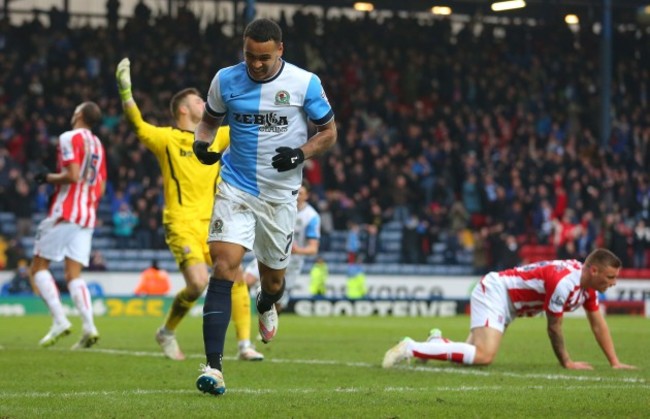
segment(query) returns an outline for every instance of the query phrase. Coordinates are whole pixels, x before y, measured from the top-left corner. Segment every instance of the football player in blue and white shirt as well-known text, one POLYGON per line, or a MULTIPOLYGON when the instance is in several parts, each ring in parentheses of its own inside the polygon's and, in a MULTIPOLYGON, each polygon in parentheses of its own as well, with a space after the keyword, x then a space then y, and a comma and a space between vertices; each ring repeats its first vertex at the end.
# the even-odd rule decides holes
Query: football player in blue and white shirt
POLYGON ((285 286, 284 278, 291 251, 296 215, 296 200, 301 183, 303 162, 325 152, 335 144, 337 135, 334 114, 318 77, 283 60, 282 31, 276 23, 268 19, 256 19, 244 31, 244 62, 219 70, 211 82, 204 114, 195 131, 194 153, 203 164, 213 164, 222 160, 221 180, 216 193, 208 240, 213 264, 213 273, 209 283, 203 311, 203 334, 207 363, 196 383, 200 391, 218 395, 226 392, 222 372, 222 360, 225 337, 231 312, 231 289, 246 251, 253 250, 258 258, 261 277, 261 290, 257 297, 260 335, 265 343, 273 339, 278 328, 277 313, 274 305, 282 297, 285 286), (231 139, 229 148, 222 157, 222 151, 207 151, 224 119, 229 122, 231 139), (308 121, 316 126, 316 134, 308 137, 308 121))

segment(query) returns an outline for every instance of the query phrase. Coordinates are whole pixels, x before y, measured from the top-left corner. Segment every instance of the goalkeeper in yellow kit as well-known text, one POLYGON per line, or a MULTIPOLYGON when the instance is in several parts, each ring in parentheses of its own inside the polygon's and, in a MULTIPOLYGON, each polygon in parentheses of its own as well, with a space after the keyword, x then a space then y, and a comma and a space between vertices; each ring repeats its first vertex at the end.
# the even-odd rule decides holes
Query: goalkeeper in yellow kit
MULTIPOLYGON (((204 102, 196 88, 186 88, 175 94, 170 101, 170 109, 175 123, 174 127, 156 127, 144 121, 131 92, 130 61, 126 57, 118 63, 116 74, 118 88, 126 118, 133 126, 139 140, 156 156, 162 172, 165 203, 163 221, 166 241, 185 279, 186 287, 177 293, 163 325, 154 336, 167 357, 174 360, 183 360, 185 356, 180 349, 175 336, 175 331, 178 325, 204 291, 209 281, 208 267, 212 264, 207 241, 208 231, 220 168, 220 164, 205 165, 193 156, 192 146, 194 139, 194 131, 204 111, 204 102)), ((232 288, 232 315, 236 328, 239 350, 239 360, 263 360, 263 355, 255 350, 250 341, 250 298, 247 286, 242 275, 232 288)), ((212 147, 221 152, 229 146, 229 126, 220 127, 212 147)))

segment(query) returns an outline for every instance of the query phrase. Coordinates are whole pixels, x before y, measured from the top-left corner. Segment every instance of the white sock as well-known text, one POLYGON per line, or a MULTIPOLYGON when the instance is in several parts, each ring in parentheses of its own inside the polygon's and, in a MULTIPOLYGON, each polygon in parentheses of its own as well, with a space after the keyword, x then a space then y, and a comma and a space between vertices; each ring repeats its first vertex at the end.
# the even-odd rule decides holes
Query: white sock
POLYGON ((55 323, 64 325, 70 323, 66 316, 60 299, 60 295, 54 279, 49 270, 39 270, 34 276, 34 282, 42 298, 48 307, 55 323))
POLYGON ((413 356, 417 358, 425 359, 446 360, 457 363, 461 363, 469 365, 473 364, 476 351, 476 347, 470 344, 447 341, 440 339, 433 339, 432 341, 426 342, 412 342, 407 346, 408 350, 412 352, 413 356))
POLYGON ((250 346, 251 344, 250 340, 246 339, 244 340, 242 340, 238 341, 238 349, 241 350, 246 348, 250 346))
POLYGON ((165 335, 174 335, 175 333, 175 332, 168 329, 164 326, 164 325, 159 328, 160 332, 165 335))
POLYGON ((92 301, 86 282, 80 278, 72 279, 68 284, 68 288, 72 299, 81 317, 84 333, 97 333, 93 318, 92 301))

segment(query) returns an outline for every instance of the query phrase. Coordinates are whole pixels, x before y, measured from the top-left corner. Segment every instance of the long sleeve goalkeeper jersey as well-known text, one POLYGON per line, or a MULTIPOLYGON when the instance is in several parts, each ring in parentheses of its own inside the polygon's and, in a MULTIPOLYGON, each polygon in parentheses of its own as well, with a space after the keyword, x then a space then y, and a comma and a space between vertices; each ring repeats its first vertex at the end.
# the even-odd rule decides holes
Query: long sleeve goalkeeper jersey
MULTIPOLYGON (((125 115, 132 125, 138 138, 156 157, 160 166, 163 180, 165 207, 163 211, 163 223, 169 223, 187 220, 209 220, 211 216, 214 197, 221 167, 220 163, 213 165, 204 165, 195 157, 192 148, 195 133, 172 127, 158 127, 145 122, 138 107, 133 105, 125 108, 125 115)), ((212 151, 223 151, 229 146, 229 127, 224 126, 219 129, 216 137, 211 147, 212 151)))

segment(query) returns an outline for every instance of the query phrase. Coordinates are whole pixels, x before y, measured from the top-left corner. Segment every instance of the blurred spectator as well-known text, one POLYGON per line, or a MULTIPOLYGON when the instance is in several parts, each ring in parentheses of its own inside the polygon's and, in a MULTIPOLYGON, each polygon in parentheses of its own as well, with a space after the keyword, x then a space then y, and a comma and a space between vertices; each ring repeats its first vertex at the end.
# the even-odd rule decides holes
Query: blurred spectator
POLYGON ((19 176, 11 187, 8 195, 9 205, 16 218, 16 233, 15 237, 19 240, 31 234, 32 222, 32 213, 33 215, 32 204, 33 200, 29 185, 26 179, 21 176, 19 176))
POLYGON ((134 15, 137 21, 138 21, 137 25, 143 25, 148 26, 149 21, 152 13, 151 9, 143 0, 139 0, 135 6, 134 11, 134 15))
POLYGON ((15 238, 10 238, 7 243, 7 247, 5 251, 6 262, 5 263, 5 269, 9 270, 13 270, 18 268, 20 261, 27 260, 26 252, 21 242, 15 238))
POLYGON ((648 264, 646 259, 648 251, 650 251, 650 227, 646 226, 645 220, 641 219, 637 221, 637 222, 634 228, 633 235, 633 254, 634 258, 633 263, 633 267, 638 269, 647 268, 648 264))
POLYGON ((151 266, 143 271, 140 276, 140 281, 135 290, 134 289, 134 294, 138 296, 144 296, 148 295, 155 296, 160 296, 165 295, 169 292, 171 285, 168 273, 164 270, 159 269, 157 260, 152 260, 151 266))
POLYGON ((119 17, 120 1, 118 0, 106 0, 106 13, 107 23, 108 29, 112 31, 116 31, 118 26, 119 17))
POLYGON ((400 263, 409 264, 418 264, 422 258, 420 242, 421 237, 420 232, 420 221, 417 216, 413 213, 402 225, 401 256, 400 263))
POLYGON ((132 212, 128 203, 124 202, 120 205, 118 212, 113 215, 113 233, 116 239, 116 243, 117 247, 123 249, 131 247, 131 239, 133 236, 134 229, 138 222, 138 217, 132 212))
POLYGON ((404 175, 398 175, 395 179, 394 183, 391 186, 391 190, 390 195, 392 196, 394 204, 393 209, 393 221, 399 222, 401 224, 406 224, 409 220, 411 210, 410 209, 411 200, 413 199, 413 194, 404 175))
POLYGON ((543 199, 535 210, 532 222, 539 243, 546 244, 550 241, 554 230, 553 215, 552 207, 547 199, 543 199))
MULTIPOLYGON (((574 242, 581 233, 581 225, 577 224, 575 219, 573 210, 565 210, 561 219, 554 220, 554 232, 553 245, 557 248, 563 248, 567 242, 574 242)), ((573 247, 575 250, 575 242, 573 247)), ((565 256, 563 259, 567 259, 565 256)))
POLYGON ((609 236, 610 240, 608 249, 615 253, 621 259, 623 267, 627 268, 631 267, 630 254, 630 245, 632 240, 630 228, 626 225, 621 215, 617 213, 613 215, 612 223, 609 227, 609 236))
POLYGON ((455 231, 460 231, 464 229, 468 224, 470 219, 470 215, 467 211, 463 205, 462 201, 456 199, 449 210, 449 226, 450 230, 455 231))
POLYGON ((328 277, 328 267, 323 257, 318 255, 310 271, 310 282, 309 289, 311 296, 317 298, 321 298, 326 296, 326 285, 328 277))
POLYGON ((475 275, 483 275, 487 273, 490 265, 490 259, 488 237, 489 230, 488 227, 482 227, 481 229, 473 233, 474 238, 473 243, 473 271, 475 275))
POLYGON ((370 224, 365 227, 364 233, 364 241, 363 239, 364 247, 364 251, 363 253, 365 262, 371 264, 375 262, 378 254, 381 248, 379 240, 378 227, 374 224, 370 224))
POLYGON ((481 214, 483 209, 482 204, 482 197, 481 192, 479 188, 477 179, 474 174, 470 174, 467 178, 463 184, 462 191, 462 201, 466 210, 472 215, 481 214))
POLYGON ((8 248, 9 245, 4 235, 0 234, 0 270, 4 270, 7 262, 7 257, 6 252, 8 248))
POLYGON ((330 250, 330 244, 332 232, 334 231, 333 219, 332 214, 329 207, 328 201, 324 200, 320 200, 318 203, 317 210, 321 217, 321 234, 320 245, 319 247, 321 251, 326 251, 330 250))
POLYGON ((366 277, 362 265, 358 263, 353 263, 348 266, 346 286, 346 298, 351 300, 364 298, 367 294, 366 277))
POLYGON ((138 248, 147 249, 152 248, 152 245, 155 241, 155 236, 157 233, 150 223, 150 218, 155 218, 154 222, 157 224, 157 214, 148 207, 147 200, 143 197, 141 197, 136 200, 135 214, 139 221, 134 230, 136 245, 138 248))
POLYGON ((515 236, 510 234, 506 234, 504 238, 504 246, 502 251, 500 264, 505 267, 510 267, 519 266, 521 263, 521 259, 519 255, 520 250, 519 245, 515 236))
POLYGON ((32 294, 32 289, 29 277, 28 265, 27 261, 23 259, 19 261, 14 277, 10 281, 8 289, 9 294, 32 294))
POLYGON ((50 192, 47 184, 37 185, 36 188, 34 203, 35 206, 34 209, 36 213, 44 214, 49 210, 50 198, 50 192))
POLYGON ((99 249, 92 251, 88 269, 90 271, 106 271, 107 269, 105 260, 103 255, 99 249))
POLYGON ((348 224, 348 229, 346 241, 346 245, 347 259, 348 263, 356 263, 358 258, 361 245, 360 238, 360 227, 355 221, 350 221, 348 224))

